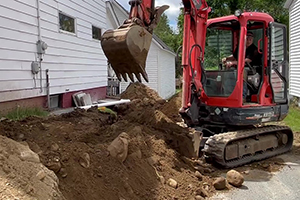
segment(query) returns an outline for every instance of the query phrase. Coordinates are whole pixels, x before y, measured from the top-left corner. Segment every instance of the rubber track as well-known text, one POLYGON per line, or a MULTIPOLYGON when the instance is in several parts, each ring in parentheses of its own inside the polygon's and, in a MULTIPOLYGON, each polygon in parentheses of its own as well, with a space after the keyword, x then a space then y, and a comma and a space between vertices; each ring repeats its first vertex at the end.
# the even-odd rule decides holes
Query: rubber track
POLYGON ((290 150, 292 146, 293 136, 292 132, 290 128, 286 126, 265 126, 267 127, 249 129, 219 134, 212 136, 206 141, 203 151, 204 151, 206 156, 210 158, 215 162, 220 165, 226 168, 231 168, 240 166, 254 161, 258 161, 284 153, 290 150), (225 151, 226 145, 230 142, 236 141, 238 140, 247 139, 255 136, 273 132, 274 133, 279 131, 287 131, 291 133, 288 135, 289 141, 285 147, 281 147, 277 148, 272 151, 266 151, 262 153, 251 156, 246 156, 239 159, 235 159, 231 161, 226 161, 224 157, 225 155, 225 151))

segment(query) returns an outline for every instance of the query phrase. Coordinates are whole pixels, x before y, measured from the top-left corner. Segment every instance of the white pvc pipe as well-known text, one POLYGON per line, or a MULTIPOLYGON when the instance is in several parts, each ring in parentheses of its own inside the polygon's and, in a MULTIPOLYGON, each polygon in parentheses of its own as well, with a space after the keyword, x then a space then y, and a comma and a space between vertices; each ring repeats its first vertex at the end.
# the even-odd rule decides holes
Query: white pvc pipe
POLYGON ((129 103, 130 101, 130 99, 121 99, 120 101, 116 101, 103 103, 90 105, 86 106, 80 106, 79 108, 83 109, 87 109, 86 110, 92 107, 96 106, 100 107, 104 107, 116 105, 120 104, 129 103))
MULTIPOLYGON (((41 38, 42 40, 41 35, 41 23, 40 8, 40 0, 37 0, 37 14, 38 30, 38 41, 42 41, 41 38)), ((38 55, 40 71, 40 93, 44 92, 43 91, 42 80, 42 55, 38 55)))
POLYGON ((40 9, 40 0, 37 0, 37 15, 38 29, 38 40, 41 40, 41 24, 40 9))

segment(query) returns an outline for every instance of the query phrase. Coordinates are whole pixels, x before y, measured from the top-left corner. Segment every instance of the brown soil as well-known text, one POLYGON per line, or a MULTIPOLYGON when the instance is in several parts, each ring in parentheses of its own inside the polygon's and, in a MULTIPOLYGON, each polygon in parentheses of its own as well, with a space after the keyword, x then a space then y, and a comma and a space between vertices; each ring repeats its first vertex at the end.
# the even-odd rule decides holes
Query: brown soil
POLYGON ((182 92, 179 92, 171 98, 168 102, 169 103, 164 104, 164 105, 161 110, 162 110, 163 114, 164 113, 171 119, 175 122, 181 122, 182 120, 181 116, 179 114, 179 109, 181 108, 182 96, 182 92))
MULTIPOLYGON (((99 112, 97 108, 92 108, 86 111, 78 109, 70 113, 59 116, 52 116, 45 118, 31 117, 21 121, 15 121, 5 120, 0 123, 0 134, 19 142, 26 141, 31 149, 39 155, 41 161, 45 166, 54 171, 59 179, 59 188, 66 199, 75 200, 97 200, 101 199, 114 200, 124 199, 128 200, 141 199, 187 199, 204 189, 203 196, 211 196, 214 192, 211 178, 204 176, 202 182, 195 177, 193 160, 187 159, 193 157, 193 147, 188 129, 180 127, 169 118, 170 114, 161 111, 166 103, 153 91, 141 84, 131 84, 121 98, 130 98, 133 102, 115 108, 118 113, 118 120, 107 114, 99 112), (129 136, 128 158, 122 163, 108 155, 107 147, 121 132, 126 132, 129 136), (179 185, 176 189, 160 182, 158 175, 163 176, 166 181, 171 178, 177 181, 179 185)), ((210 171, 198 166, 204 175, 210 171)))
MULTIPOLYGON (((64 197, 68 200, 134 200, 147 199, 151 200, 170 199, 189 199, 197 194, 204 196, 210 196, 215 193, 212 183, 215 177, 219 176, 222 172, 200 160, 196 163, 193 159, 194 153, 190 135, 193 130, 180 127, 175 123, 181 121, 177 113, 181 104, 181 97, 180 93, 167 102, 159 97, 157 93, 142 84, 135 83, 130 85, 122 95, 122 98, 130 98, 132 103, 120 105, 114 108, 118 115, 117 119, 111 115, 99 112, 97 108, 92 108, 86 111, 78 109, 70 113, 57 116, 50 116, 46 118, 31 117, 21 121, 13 121, 5 120, 0 122, 0 134, 19 142, 26 142, 33 151, 38 154, 42 164, 55 173, 59 180, 59 188, 64 197), (121 132, 126 132, 129 136, 128 156, 124 163, 120 163, 117 159, 111 157, 106 149, 121 132), (158 176, 163 176, 166 181, 171 178, 178 182, 178 188, 173 188, 160 181, 158 176), (203 176, 201 181, 195 175, 195 166, 203 176)), ((64 199, 57 195, 56 195, 56 199, 64 199)), ((6 179, 8 175, 3 174, 6 179)), ((272 166, 276 165, 275 161, 272 166)))

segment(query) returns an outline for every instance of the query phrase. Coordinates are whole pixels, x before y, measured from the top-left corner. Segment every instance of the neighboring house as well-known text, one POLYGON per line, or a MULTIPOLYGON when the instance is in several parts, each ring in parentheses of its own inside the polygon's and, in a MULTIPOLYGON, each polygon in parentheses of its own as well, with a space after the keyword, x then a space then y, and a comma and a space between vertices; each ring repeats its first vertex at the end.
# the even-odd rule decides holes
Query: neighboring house
POLYGON ((72 94, 78 91, 85 91, 91 94, 93 102, 106 96, 107 76, 107 60, 101 49, 100 41, 101 33, 106 27, 106 7, 105 0, 7 0, 1 2, 0 7, 0 110, 5 110, 18 106, 47 106, 47 95, 50 97, 51 107, 68 107, 72 106, 72 94), (45 42, 48 47, 43 53, 43 48, 38 51, 37 46, 38 39, 45 42), (49 76, 49 89, 47 86, 46 70, 49 76))
POLYGON ((290 84, 289 82, 290 87, 289 91, 291 96, 300 97, 300 37, 299 33, 300 19, 300 0, 287 0, 284 6, 285 8, 289 9, 289 41, 289 54, 290 76, 290 84))
MULTIPOLYGON (((170 97, 175 94, 176 90, 175 79, 175 58, 176 54, 160 39, 154 34, 146 62, 146 71, 148 75, 149 79, 149 83, 143 80, 143 83, 152 89, 158 92, 158 93, 162 98, 166 99, 170 97)), ((114 29, 120 26, 128 16, 128 12, 118 3, 114 0, 106 1, 107 7, 107 28, 114 29)), ((120 92, 124 91, 130 83, 122 81, 120 84, 120 92)))

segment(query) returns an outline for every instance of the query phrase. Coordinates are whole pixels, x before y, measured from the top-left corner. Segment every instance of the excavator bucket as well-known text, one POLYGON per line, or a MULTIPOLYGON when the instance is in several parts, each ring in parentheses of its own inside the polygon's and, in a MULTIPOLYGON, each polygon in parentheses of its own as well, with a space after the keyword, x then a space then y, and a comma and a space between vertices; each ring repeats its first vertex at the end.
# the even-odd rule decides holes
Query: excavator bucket
POLYGON ((129 80, 127 79, 127 75, 133 83, 134 79, 133 73, 141 83, 141 74, 148 83, 148 77, 145 68, 147 55, 149 50, 152 38, 152 34, 148 32, 145 28, 133 23, 125 26, 122 26, 115 30, 108 30, 103 34, 101 42, 102 48, 104 52, 116 74, 120 81, 122 76, 125 81, 129 80))

